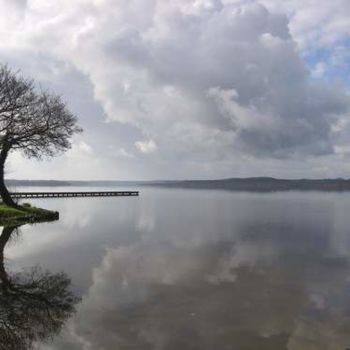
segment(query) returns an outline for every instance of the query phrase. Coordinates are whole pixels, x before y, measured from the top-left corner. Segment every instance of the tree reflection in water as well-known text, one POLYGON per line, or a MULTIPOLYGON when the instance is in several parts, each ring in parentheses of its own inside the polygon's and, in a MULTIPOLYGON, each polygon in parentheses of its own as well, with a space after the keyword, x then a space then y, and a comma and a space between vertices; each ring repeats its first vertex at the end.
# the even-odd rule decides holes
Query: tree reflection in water
POLYGON ((0 237, 0 350, 26 350, 31 349, 36 342, 48 339, 59 332, 67 319, 72 315, 75 310, 75 304, 79 301, 70 290, 71 281, 64 272, 54 274, 36 267, 13 274, 7 273, 4 262, 4 249, 11 237, 19 228, 18 227, 4 227, 0 237))

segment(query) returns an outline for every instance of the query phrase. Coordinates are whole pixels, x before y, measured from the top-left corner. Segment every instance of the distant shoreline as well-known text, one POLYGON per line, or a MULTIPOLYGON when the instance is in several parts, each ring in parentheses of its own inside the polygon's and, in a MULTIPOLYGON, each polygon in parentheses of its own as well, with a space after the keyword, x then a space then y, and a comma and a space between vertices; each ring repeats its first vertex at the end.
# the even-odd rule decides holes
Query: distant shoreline
POLYGON ((333 192, 350 191, 350 179, 279 179, 268 177, 253 177, 251 178, 232 178, 217 180, 194 180, 136 181, 69 181, 47 180, 27 180, 7 179, 6 184, 11 187, 21 186, 46 187, 70 186, 103 187, 148 186, 167 188, 200 189, 206 189, 255 192, 296 191, 329 191, 333 192))

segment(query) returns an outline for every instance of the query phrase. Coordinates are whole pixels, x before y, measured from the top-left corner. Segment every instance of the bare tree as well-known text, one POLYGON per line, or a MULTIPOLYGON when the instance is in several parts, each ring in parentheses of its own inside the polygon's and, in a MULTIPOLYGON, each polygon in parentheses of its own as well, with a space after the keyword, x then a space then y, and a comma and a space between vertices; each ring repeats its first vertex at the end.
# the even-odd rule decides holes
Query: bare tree
POLYGON ((15 72, 6 65, 0 65, 0 195, 4 203, 11 206, 16 206, 9 193, 5 185, 4 178, 5 163, 9 153, 12 151, 19 150, 27 157, 40 159, 45 156, 53 156, 70 148, 72 135, 83 130, 77 126, 77 117, 69 111, 61 96, 50 93, 37 88, 33 80, 23 77, 19 72, 15 72))

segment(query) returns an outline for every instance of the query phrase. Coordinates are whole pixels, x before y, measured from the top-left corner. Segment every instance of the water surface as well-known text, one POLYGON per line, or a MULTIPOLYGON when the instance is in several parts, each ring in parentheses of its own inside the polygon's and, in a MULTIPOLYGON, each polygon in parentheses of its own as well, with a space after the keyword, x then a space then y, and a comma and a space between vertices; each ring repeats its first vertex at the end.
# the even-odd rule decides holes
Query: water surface
POLYGON ((59 222, 21 227, 19 235, 5 247, 6 268, 14 272, 33 266, 39 266, 53 274, 64 271, 71 280, 71 291, 82 300, 77 305, 77 312, 66 323, 60 335, 38 345, 41 350, 95 350, 135 349, 176 350, 180 349, 297 350, 345 349, 350 347, 350 194, 342 193, 291 192, 262 194, 191 190, 142 188, 140 197, 120 198, 85 198, 33 200, 32 204, 60 211, 59 222))

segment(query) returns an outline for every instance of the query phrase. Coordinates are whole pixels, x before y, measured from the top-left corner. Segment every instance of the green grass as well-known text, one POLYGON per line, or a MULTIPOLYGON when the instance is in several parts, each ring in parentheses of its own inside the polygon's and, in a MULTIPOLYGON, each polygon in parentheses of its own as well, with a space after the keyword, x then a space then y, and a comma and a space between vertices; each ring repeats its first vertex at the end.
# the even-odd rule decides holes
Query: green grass
POLYGON ((33 207, 29 204, 24 204, 17 207, 10 207, 0 202, 0 226, 12 225, 19 224, 40 222, 58 220, 58 212, 51 211, 39 208, 33 207))

